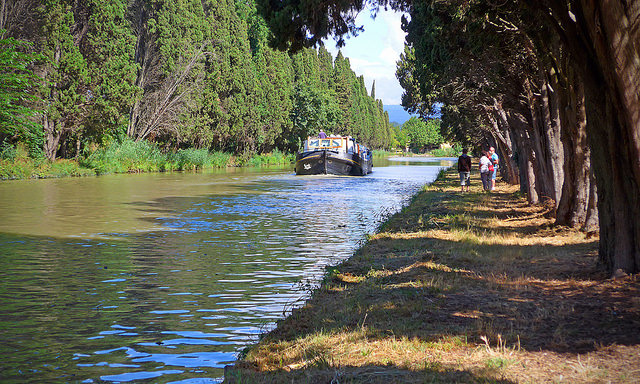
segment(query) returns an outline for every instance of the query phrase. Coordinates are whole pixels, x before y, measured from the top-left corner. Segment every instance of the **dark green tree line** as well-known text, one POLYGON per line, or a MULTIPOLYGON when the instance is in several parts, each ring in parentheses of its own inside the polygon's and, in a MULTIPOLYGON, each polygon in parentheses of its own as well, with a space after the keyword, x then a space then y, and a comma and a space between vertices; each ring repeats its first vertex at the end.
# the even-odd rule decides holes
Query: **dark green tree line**
MULTIPOLYGON (((334 60, 326 50, 308 49, 294 55, 269 47, 272 34, 253 1, 227 0, 116 0, 107 2, 70 0, 6 0, 0 12, 0 21, 5 37, 25 42, 22 75, 17 69, 5 70, 15 81, 32 72, 35 83, 29 97, 23 98, 10 115, 15 116, 2 131, 0 139, 10 144, 27 141, 25 134, 15 133, 20 129, 32 132, 31 143, 40 136, 42 154, 50 159, 76 157, 108 142, 125 138, 154 141, 167 150, 192 147, 226 151, 238 154, 268 152, 274 149, 295 151, 303 138, 323 129, 337 133, 353 135, 375 147, 387 147, 392 140, 381 102, 370 96, 342 55, 334 60)), ((3 54, 11 55, 11 47, 3 46, 3 54)))

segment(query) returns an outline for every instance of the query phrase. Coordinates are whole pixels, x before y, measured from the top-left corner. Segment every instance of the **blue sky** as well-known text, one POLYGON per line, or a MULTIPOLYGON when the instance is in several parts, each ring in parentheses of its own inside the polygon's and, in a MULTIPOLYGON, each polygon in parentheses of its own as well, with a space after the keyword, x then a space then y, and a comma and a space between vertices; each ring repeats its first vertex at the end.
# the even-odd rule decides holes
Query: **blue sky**
MULTIPOLYGON (((358 76, 363 74, 367 88, 370 92, 373 79, 376 83, 376 98, 381 99, 385 105, 391 105, 400 104, 401 100, 402 90, 395 76, 396 64, 404 48, 404 40, 405 34, 401 28, 401 18, 402 14, 391 11, 385 11, 381 9, 374 21, 371 17, 369 11, 365 10, 359 14, 356 20, 357 25, 363 25, 365 30, 356 37, 346 38, 346 45, 341 49, 344 56, 349 58, 351 67, 358 76)), ((335 57, 338 51, 332 38, 325 41, 326 48, 335 57)))

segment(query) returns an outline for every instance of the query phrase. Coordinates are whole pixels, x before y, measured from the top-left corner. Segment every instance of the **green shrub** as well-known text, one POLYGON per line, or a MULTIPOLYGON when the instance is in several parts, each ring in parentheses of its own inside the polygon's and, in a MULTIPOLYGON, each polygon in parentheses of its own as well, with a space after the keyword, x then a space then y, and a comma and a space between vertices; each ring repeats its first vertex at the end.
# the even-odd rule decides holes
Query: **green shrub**
POLYGON ((16 148, 10 145, 3 143, 3 144, 0 148, 0 159, 5 160, 13 160, 17 157, 17 153, 16 148))
POLYGON ((235 158, 229 153, 221 152, 209 152, 205 149, 198 149, 190 148, 167 154, 163 153, 155 144, 147 141, 136 142, 130 139, 126 139, 120 142, 113 142, 101 148, 78 162, 70 160, 60 160, 52 163, 41 157, 34 158, 29 156, 29 151, 23 146, 14 147, 6 144, 0 145, 0 179, 20 179, 34 177, 56 177, 119 173, 153 172, 164 171, 189 171, 222 168, 230 166, 261 166, 291 163, 296 157, 276 150, 269 154, 254 155, 247 153, 235 158))
POLYGON ((71 160, 58 160, 54 162, 43 161, 43 164, 47 164, 43 167, 41 167, 42 171, 41 177, 52 177, 87 176, 94 175, 97 173, 91 169, 83 168, 78 162, 71 160))
POLYGON ((232 161, 232 156, 231 154, 219 151, 209 153, 209 164, 214 168, 223 168, 231 165, 232 161))
POLYGON ((432 150, 429 153, 430 156, 439 157, 457 157, 461 154, 462 150, 462 146, 458 143, 456 143, 450 148, 440 148, 432 150))
POLYGON ((437 149, 431 150, 429 153, 430 156, 439 157, 455 157, 459 156, 460 152, 457 152, 456 149, 452 148, 439 148, 437 149))

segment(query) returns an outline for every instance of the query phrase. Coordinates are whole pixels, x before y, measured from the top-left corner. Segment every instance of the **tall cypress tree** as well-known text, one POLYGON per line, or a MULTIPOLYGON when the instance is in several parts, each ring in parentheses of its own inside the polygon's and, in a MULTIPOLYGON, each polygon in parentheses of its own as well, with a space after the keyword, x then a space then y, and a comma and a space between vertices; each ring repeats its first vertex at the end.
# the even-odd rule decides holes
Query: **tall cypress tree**
POLYGON ((126 122, 127 114, 133 105, 142 95, 142 90, 135 85, 137 69, 134 59, 136 41, 130 22, 127 18, 128 6, 128 0, 114 0, 107 2, 96 0, 89 0, 89 27, 87 43, 82 47, 82 53, 86 60, 90 77, 90 89, 88 94, 87 101, 92 108, 87 127, 92 130, 87 134, 92 134, 94 140, 101 140, 104 135, 119 135, 125 133, 124 128, 120 130, 126 122))
MULTIPOLYGON (((36 111, 26 103, 33 103, 36 99, 33 91, 37 84, 37 78, 29 67, 35 60, 37 56, 25 52, 30 45, 12 38, 0 39, 0 144, 6 141, 11 144, 18 142, 26 142, 32 150, 42 145, 42 133, 41 126, 33 121, 36 111)), ((5 31, 0 30, 0 36, 5 31)))
POLYGON ((86 104, 89 75, 86 61, 82 55, 76 41, 80 42, 82 30, 77 29, 71 2, 64 0, 46 0, 39 8, 41 19, 42 33, 38 48, 46 59, 39 70, 44 80, 40 92, 43 104, 44 153, 47 158, 53 161, 56 157, 59 145, 63 136, 81 127, 83 109, 86 104))

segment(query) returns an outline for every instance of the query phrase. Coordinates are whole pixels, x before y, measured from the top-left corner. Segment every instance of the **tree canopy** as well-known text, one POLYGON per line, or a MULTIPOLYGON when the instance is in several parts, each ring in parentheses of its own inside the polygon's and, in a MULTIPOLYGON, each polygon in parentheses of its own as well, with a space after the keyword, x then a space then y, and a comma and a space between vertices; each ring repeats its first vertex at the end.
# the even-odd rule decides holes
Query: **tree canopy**
POLYGON ((443 138, 440 133, 440 125, 441 123, 439 119, 429 119, 425 121, 414 116, 412 117, 403 124, 401 131, 406 135, 411 147, 418 152, 423 152, 430 147, 438 146, 444 142, 443 138))

